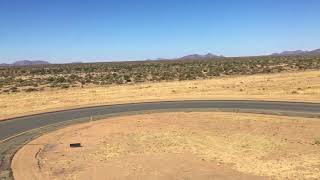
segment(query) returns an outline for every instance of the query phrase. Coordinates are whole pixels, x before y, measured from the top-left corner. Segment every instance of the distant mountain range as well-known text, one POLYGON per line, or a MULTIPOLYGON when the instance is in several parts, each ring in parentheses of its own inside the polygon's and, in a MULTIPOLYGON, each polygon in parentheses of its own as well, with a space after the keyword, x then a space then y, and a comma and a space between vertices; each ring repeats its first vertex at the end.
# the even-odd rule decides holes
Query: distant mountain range
MULTIPOLYGON (((280 53, 274 53, 270 55, 272 56, 293 56, 302 55, 311 56, 320 55, 320 49, 314 49, 316 50, 306 51, 301 50, 289 51, 284 51, 280 53)), ((181 60, 195 60, 210 59, 221 58, 225 56, 219 55, 221 56, 213 54, 209 53, 204 55, 195 54, 184 56, 176 59, 181 60)))
POLYGON ((220 58, 224 56, 213 55, 215 54, 208 53, 208 54, 203 55, 195 54, 184 56, 177 59, 182 60, 196 60, 207 59, 220 58))
MULTIPOLYGON (((282 51, 284 52, 270 54, 269 56, 296 56, 301 55, 312 56, 316 56, 320 55, 320 49, 314 49, 316 50, 306 51, 302 50, 288 51, 282 51)), ((171 59, 171 60, 198 60, 211 59, 221 58, 225 57, 221 55, 217 55, 209 53, 204 55, 196 54, 187 55, 179 58, 171 59)), ((51 64, 47 61, 35 60, 36 61, 26 60, 20 60, 22 61, 17 61, 11 64, 5 64, 7 63, 0 64, 0 66, 21 66, 40 65, 44 65, 51 64)), ((77 64, 84 63, 79 61, 80 62, 73 62, 70 64, 77 64)), ((170 60, 170 59, 167 59, 159 58, 155 60, 170 60)))
POLYGON ((35 60, 37 61, 24 60, 20 60, 22 61, 17 61, 11 64, 5 64, 7 63, 0 64, 0 66, 23 66, 38 65, 43 65, 50 64, 49 62, 45 61, 35 60))
POLYGON ((320 55, 320 49, 314 49, 316 50, 306 51, 301 50, 289 51, 284 51, 280 53, 274 53, 270 55, 274 56, 285 56, 300 55, 320 55))

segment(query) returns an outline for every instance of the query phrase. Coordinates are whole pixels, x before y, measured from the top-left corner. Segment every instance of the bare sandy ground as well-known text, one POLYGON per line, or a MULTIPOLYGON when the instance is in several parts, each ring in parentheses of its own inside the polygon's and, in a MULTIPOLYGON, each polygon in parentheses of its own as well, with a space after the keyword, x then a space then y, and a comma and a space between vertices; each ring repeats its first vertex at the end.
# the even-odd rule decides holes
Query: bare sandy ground
POLYGON ((12 164, 14 176, 17 180, 42 179, 177 179, 295 179, 320 179, 320 119, 247 114, 243 113, 197 112, 173 112, 171 113, 157 113, 119 117, 71 126, 42 136, 23 147, 15 156, 12 164), (75 143, 80 141, 83 147, 77 148, 70 148, 68 143, 75 143))
POLYGON ((32 92, 28 93, 24 92, 12 94, 0 94, 0 120, 18 116, 63 109, 95 105, 108 104, 138 102, 170 100, 205 99, 230 99, 234 100, 238 99, 259 100, 291 101, 320 102, 320 70, 316 71, 294 72, 286 72, 275 74, 265 74, 242 76, 237 76, 219 77, 212 79, 204 80, 182 81, 151 83, 97 87, 73 88, 66 90, 47 90, 40 92, 32 92))

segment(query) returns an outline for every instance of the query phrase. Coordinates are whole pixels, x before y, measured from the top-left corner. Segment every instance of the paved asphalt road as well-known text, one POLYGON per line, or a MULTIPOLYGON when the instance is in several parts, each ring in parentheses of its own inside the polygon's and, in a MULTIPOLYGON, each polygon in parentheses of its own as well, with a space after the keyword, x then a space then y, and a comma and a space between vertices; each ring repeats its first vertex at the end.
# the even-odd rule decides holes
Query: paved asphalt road
POLYGON ((287 102, 253 101, 225 100, 206 100, 204 101, 200 100, 198 101, 173 101, 161 102, 139 103, 132 104, 112 105, 85 108, 48 113, 18 118, 0 122, 0 142, 5 139, 20 133, 33 129, 52 124, 80 118, 103 115, 115 113, 121 113, 133 111, 157 110, 170 109, 182 109, 191 108, 195 109, 200 108, 215 108, 224 110, 249 112, 251 111, 270 114, 281 114, 299 116, 320 117, 320 103, 309 103, 287 102))

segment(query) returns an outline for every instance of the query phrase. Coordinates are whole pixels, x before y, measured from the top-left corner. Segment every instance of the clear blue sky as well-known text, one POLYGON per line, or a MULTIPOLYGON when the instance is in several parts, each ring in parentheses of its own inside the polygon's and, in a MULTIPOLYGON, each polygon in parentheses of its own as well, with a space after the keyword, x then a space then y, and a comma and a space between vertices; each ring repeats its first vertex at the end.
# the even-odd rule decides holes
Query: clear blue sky
POLYGON ((320 48, 320 0, 100 0, 0 0, 0 63, 8 63, 18 60, 26 59, 37 60, 48 60, 52 62, 93 61, 124 60, 134 60, 152 58, 171 58, 194 53, 204 54, 208 52, 230 56, 260 55, 285 50, 303 49, 308 50, 320 48))

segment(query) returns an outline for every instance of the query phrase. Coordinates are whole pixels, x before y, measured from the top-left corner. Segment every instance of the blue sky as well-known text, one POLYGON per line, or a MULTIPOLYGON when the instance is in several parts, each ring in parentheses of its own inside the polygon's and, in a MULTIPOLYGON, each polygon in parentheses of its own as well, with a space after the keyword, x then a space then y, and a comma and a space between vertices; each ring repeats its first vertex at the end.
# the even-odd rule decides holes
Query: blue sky
POLYGON ((64 62, 81 61, 139 60, 151 58, 172 58, 195 53, 203 54, 208 52, 230 56, 261 55, 279 51, 300 49, 307 50, 320 48, 320 0, 314 0, 103 0, 0 0, 0 63, 9 63, 20 59, 43 60, 60 63, 64 62))

